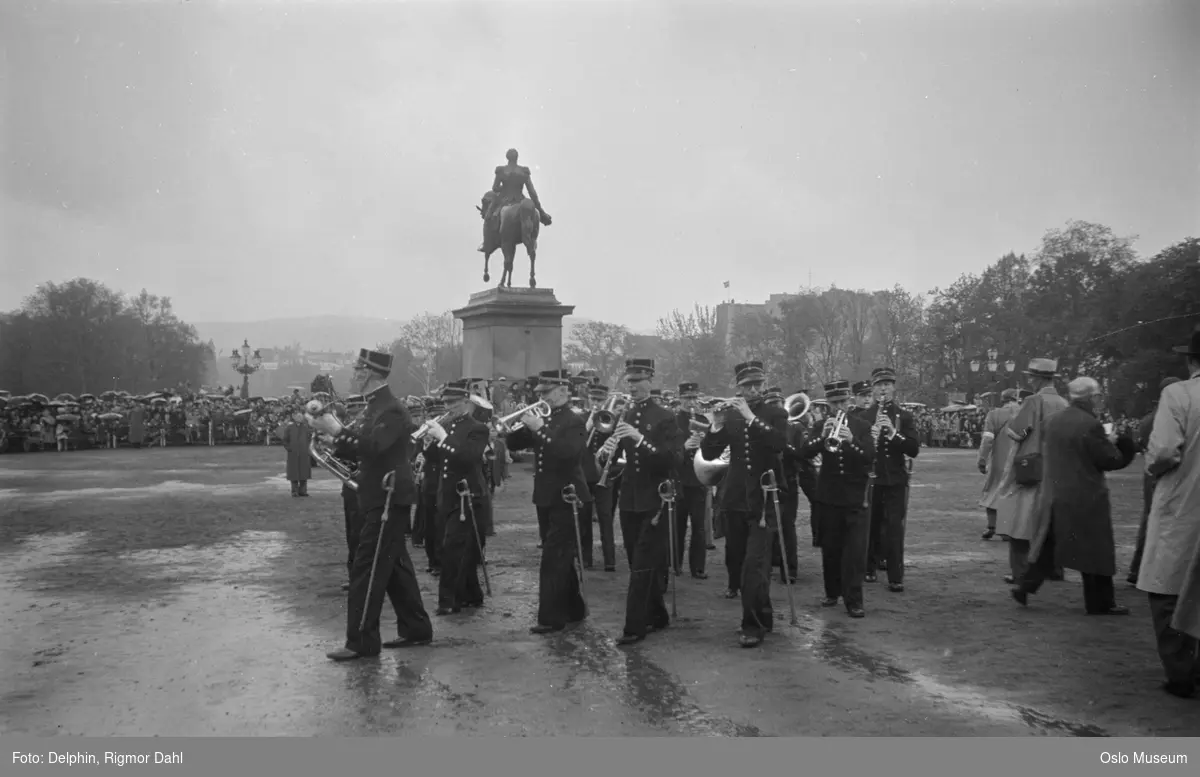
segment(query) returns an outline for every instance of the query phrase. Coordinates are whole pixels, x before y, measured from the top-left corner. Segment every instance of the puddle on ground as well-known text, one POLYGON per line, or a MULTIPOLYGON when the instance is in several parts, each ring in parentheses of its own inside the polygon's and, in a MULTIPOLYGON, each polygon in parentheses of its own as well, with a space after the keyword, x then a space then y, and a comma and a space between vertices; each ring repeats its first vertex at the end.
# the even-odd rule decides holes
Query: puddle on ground
POLYGON ((957 563, 989 561, 994 560, 994 556, 986 553, 970 552, 964 552, 958 553, 949 552, 945 553, 905 555, 905 566, 921 567, 925 568, 950 566, 957 563))
POLYGON ((968 713, 986 717, 999 722, 1016 722, 1048 734, 1081 737, 1108 737, 1108 733, 1096 726, 1057 718, 1028 707, 991 699, 982 691, 963 686, 947 685, 924 673, 902 668, 882 657, 873 655, 856 647, 844 636, 821 619, 803 615, 801 628, 806 634, 801 644, 818 658, 844 670, 849 670, 910 687, 932 700, 941 701, 968 713))
MULTIPOLYGON (((0 496, 19 498, 24 502, 54 503, 82 498, 117 500, 141 499, 188 493, 194 493, 217 497, 235 496, 261 490, 290 490, 289 481, 280 475, 256 482, 241 484, 223 484, 219 485, 170 480, 146 486, 99 488, 95 487, 41 492, 31 492, 14 489, 0 490, 0 496)), ((321 480, 308 483, 310 492, 340 491, 341 483, 321 480)))

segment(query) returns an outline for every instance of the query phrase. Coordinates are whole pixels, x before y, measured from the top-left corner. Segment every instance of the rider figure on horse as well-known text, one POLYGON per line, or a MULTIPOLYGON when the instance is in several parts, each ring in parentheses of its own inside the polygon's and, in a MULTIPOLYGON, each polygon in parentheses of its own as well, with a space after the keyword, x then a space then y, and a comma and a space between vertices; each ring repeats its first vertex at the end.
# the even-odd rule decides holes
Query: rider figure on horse
MULTIPOLYGON (((483 215, 486 228, 491 231, 494 222, 495 232, 499 233, 499 219, 501 210, 504 206, 520 204, 525 198, 525 191, 538 211, 541 224, 548 227, 551 223, 551 218, 542 206, 531 179, 530 168, 517 165, 518 155, 517 149, 510 149, 506 152, 507 164, 495 168, 495 176, 491 191, 496 194, 489 204, 487 210, 483 215)), ((485 247, 482 243, 477 251, 485 253, 485 247)))

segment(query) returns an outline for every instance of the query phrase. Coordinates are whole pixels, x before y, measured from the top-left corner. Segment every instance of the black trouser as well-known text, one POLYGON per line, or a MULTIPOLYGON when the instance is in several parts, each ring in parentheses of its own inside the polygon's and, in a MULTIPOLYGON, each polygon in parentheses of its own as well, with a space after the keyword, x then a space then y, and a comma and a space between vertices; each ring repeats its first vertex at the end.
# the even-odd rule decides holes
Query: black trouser
POLYGON ((613 487, 609 486, 592 485, 590 489, 593 497, 593 508, 599 529, 603 562, 606 569, 615 567, 615 545, 613 487))
MULTIPOLYGON (((1055 564, 1056 537, 1052 523, 1036 560, 1026 564, 1025 571, 1020 580, 1020 588, 1028 594, 1036 594, 1045 581, 1060 574, 1060 569, 1055 564)), ((1104 613, 1116 605, 1112 576, 1082 573, 1083 587, 1086 613, 1094 614, 1104 613)))
POLYGON ((547 507, 537 506, 538 521, 547 527, 543 545, 539 574, 539 601, 537 621, 541 626, 562 627, 570 623, 583 620, 586 615, 586 606, 580 591, 576 568, 577 556, 573 509, 570 505, 564 502, 547 507))
POLYGON ((781 582, 787 582, 783 568, 783 561, 786 560, 787 573, 794 582, 798 571, 798 550, 797 525, 799 501, 799 496, 795 492, 790 493, 780 491, 780 505, 782 512, 782 522, 784 547, 780 550, 778 532, 773 532, 772 555, 772 567, 780 567, 780 578, 781 582))
POLYGON ((414 508, 413 514, 411 535, 414 546, 420 545, 423 546, 425 540, 426 530, 426 522, 424 501, 419 498, 418 503, 414 508))
POLYGON ((1179 596, 1149 593, 1148 596, 1159 657, 1169 684, 1185 692, 1194 691, 1200 683, 1200 640, 1172 628, 1170 624, 1178 603, 1179 596))
POLYGON ((866 557, 868 518, 865 508, 828 505, 820 505, 821 544, 823 575, 826 598, 833 599, 842 598, 847 609, 863 608, 863 591, 864 565, 866 557))
POLYGON ((349 574, 352 570, 355 554, 359 544, 362 522, 358 507, 357 494, 344 488, 342 492, 345 523, 345 528, 348 551, 347 568, 349 574))
POLYGON ((687 546, 688 569, 693 574, 703 573, 705 569, 707 550, 707 542, 705 526, 707 488, 700 486, 685 486, 679 489, 676 504, 676 536, 674 566, 677 572, 682 570, 685 543, 690 525, 691 531, 690 542, 687 546))
POLYGON ((421 495, 423 511, 425 517, 424 536, 424 548, 430 569, 438 569, 441 565, 441 546, 444 533, 444 524, 440 519, 437 508, 437 493, 426 493, 421 495))
POLYGON ((741 633, 746 636, 761 638, 773 628, 773 609, 770 598, 771 554, 774 538, 778 531, 775 525, 774 508, 768 510, 768 522, 766 526, 759 526, 761 515, 738 511, 726 511, 727 529, 727 560, 730 553, 729 540, 738 535, 743 557, 738 567, 738 586, 735 590, 741 591, 742 610, 741 633))
POLYGON ((872 486, 871 509, 871 532, 866 571, 869 575, 880 568, 880 561, 886 562, 888 582, 895 584, 903 584, 905 538, 906 532, 906 486, 902 484, 882 485, 876 483, 872 486))
POLYGON ((483 505, 481 499, 474 499, 467 503, 467 515, 463 515, 457 499, 451 504, 441 521, 444 530, 440 551, 441 571, 438 590, 438 607, 452 609, 483 602, 484 594, 479 581, 480 549, 476 537, 476 529, 483 505))
POLYGON ((636 512, 621 510, 620 520, 630 565, 630 576, 627 596, 624 634, 632 636, 645 636, 650 626, 661 628, 669 624, 670 617, 664 601, 665 576, 669 569, 668 522, 665 510, 641 511, 636 512))
POLYGON ((725 532, 725 561, 728 577, 728 590, 734 592, 741 590, 750 522, 757 522, 759 517, 746 512, 723 509, 722 516, 725 532))
POLYGON ((383 506, 366 510, 352 567, 347 609, 347 631, 346 648, 362 655, 377 655, 381 652, 380 617, 385 595, 390 600, 397 619, 398 633, 401 638, 426 639, 432 637, 432 625, 424 607, 414 569, 404 541, 402 517, 411 511, 411 506, 392 506, 386 526, 382 522, 383 506), (359 626, 365 609, 367 614, 365 627, 360 633, 359 626), (373 562, 375 567, 374 583, 370 584, 373 562), (377 542, 380 546, 377 563, 375 557, 377 542), (367 601, 368 588, 372 597, 367 601))
POLYGON ((820 548, 822 544, 822 539, 821 518, 823 507, 819 502, 810 499, 810 526, 812 541, 812 547, 816 548, 820 548))
POLYGON ((1136 541, 1135 552, 1129 570, 1129 578, 1135 581, 1137 580, 1146 540, 1148 520, 1152 503, 1156 480, 1153 476, 1143 473, 1143 510, 1136 541))

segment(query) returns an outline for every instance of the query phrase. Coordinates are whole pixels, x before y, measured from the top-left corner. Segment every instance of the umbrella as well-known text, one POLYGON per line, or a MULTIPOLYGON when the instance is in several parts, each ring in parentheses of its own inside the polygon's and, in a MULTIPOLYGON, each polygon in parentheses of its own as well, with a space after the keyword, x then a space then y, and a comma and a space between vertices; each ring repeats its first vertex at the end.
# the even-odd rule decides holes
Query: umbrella
POLYGON ((155 405, 163 404, 167 404, 168 400, 162 396, 154 396, 150 401, 151 404, 157 404, 155 405))
POLYGON ((64 407, 69 403, 59 400, 55 400, 44 404, 50 407, 54 407, 56 408, 60 407, 64 407))
POLYGON ((269 397, 262 400, 265 402, 270 404, 271 403, 278 403, 281 401, 277 398, 273 397, 269 397))
POLYGON ((56 400, 63 401, 73 401, 77 399, 73 394, 67 393, 61 393, 55 397, 56 400))
POLYGON ((110 390, 103 392, 99 397, 104 400, 112 400, 118 396, 117 392, 110 390))
POLYGON ((249 414, 252 412, 250 409, 243 409, 234 412, 233 415, 237 416, 241 416, 249 414))
POLYGON ((7 397, 0 397, 0 408, 8 407, 9 401, 7 397))
POLYGON ((88 402, 95 401, 96 399, 95 395, 88 393, 86 393, 79 396, 78 400, 81 402, 88 402))
POLYGON ((50 400, 44 394, 37 393, 31 394, 26 397, 31 403, 42 404, 48 404, 50 400))
POLYGON ((170 402, 173 404, 177 404, 182 403, 182 398, 178 396, 174 396, 170 398, 170 402))
POLYGON ((10 392, 6 390, 0 390, 0 398, 7 398, 11 396, 11 392, 10 392))
POLYGON ((60 414, 56 416, 56 420, 71 422, 77 422, 80 420, 80 416, 76 414, 70 413, 65 414, 60 414))
POLYGON ((99 415, 98 418, 102 420, 108 421, 117 420, 123 418, 123 414, 112 412, 108 412, 99 415))

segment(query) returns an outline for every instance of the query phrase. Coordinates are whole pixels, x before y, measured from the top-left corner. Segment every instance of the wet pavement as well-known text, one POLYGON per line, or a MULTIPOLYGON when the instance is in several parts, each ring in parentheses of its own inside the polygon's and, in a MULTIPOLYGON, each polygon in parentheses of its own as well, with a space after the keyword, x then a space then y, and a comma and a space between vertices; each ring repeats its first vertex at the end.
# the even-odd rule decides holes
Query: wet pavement
MULTIPOLYGON (((61 460, 56 471, 27 470, 32 456, 0 461, 6 527, 0 535, 0 620, 0 732, 45 735, 376 735, 433 734, 644 736, 1098 736, 1138 734, 1133 728, 1099 727, 1062 712, 1014 703, 970 686, 939 680, 920 666, 893 657, 858 634, 858 622, 809 606, 813 592, 805 589, 797 626, 788 625, 786 596, 774 586, 778 627, 760 650, 740 650, 735 644, 740 605, 719 598, 718 568, 709 581, 679 580, 679 620, 633 648, 614 645, 623 617, 625 574, 589 573, 591 617, 583 624, 547 638, 528 634, 536 606, 536 525, 528 505, 528 474, 518 469, 512 487, 497 496, 498 535, 488 546, 494 597, 479 611, 435 619, 435 644, 348 664, 332 664, 323 653, 340 644, 344 623, 344 552, 336 482, 317 481, 310 500, 290 500, 270 458, 241 463, 236 474, 217 475, 197 462, 209 449, 168 451, 174 469, 138 470, 134 483, 115 482, 123 465, 80 452, 81 466, 111 465, 102 477, 78 476, 61 460), (30 531, 40 523, 55 524, 54 531, 30 531)), ((426 604, 432 608, 434 579, 420 572, 426 604)))

